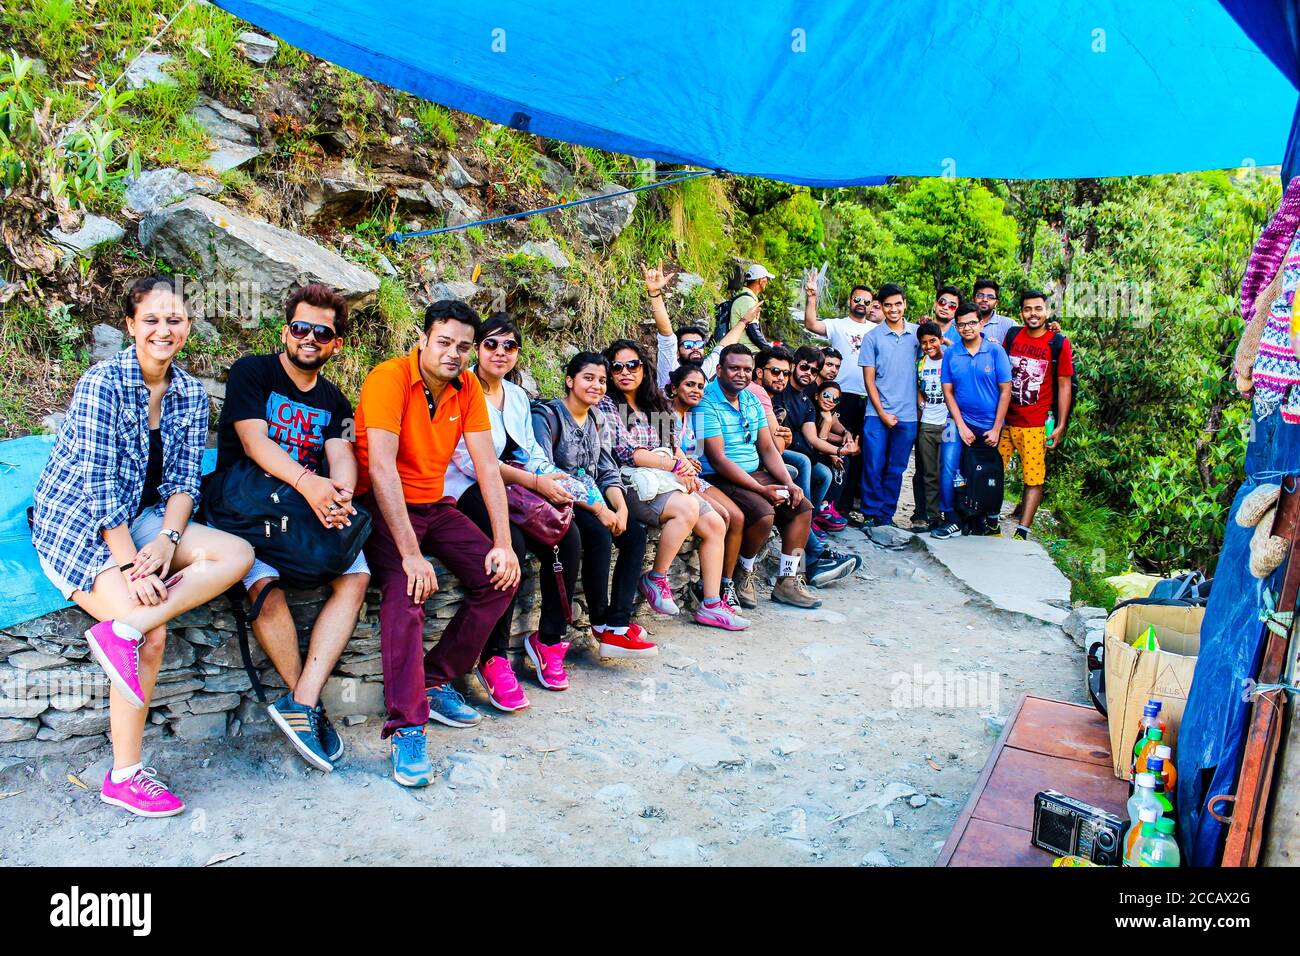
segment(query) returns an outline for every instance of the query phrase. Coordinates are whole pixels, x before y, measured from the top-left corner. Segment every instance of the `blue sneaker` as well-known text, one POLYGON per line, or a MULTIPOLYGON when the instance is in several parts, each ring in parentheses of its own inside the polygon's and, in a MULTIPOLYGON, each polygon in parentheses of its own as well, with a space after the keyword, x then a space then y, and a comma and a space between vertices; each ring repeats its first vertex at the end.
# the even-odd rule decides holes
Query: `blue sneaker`
POLYGON ((309 764, 326 773, 331 772, 333 765, 322 746, 318 710, 296 702, 290 692, 266 708, 272 720, 282 731, 300 754, 309 764))
POLYGON ((340 760, 344 752, 344 744, 342 739, 331 722, 330 722, 322 705, 318 704, 315 709, 320 729, 320 737, 322 748, 327 758, 334 764, 340 760))
POLYGON ((402 727, 395 730, 390 740, 391 747, 390 754, 393 776, 396 782, 405 787, 422 787, 430 784, 433 777, 433 769, 427 753, 427 744, 424 727, 402 727))
POLYGON ((482 719, 480 713, 468 705, 465 699, 451 684, 447 683, 438 687, 427 688, 426 693, 430 710, 430 718, 452 727, 469 727, 477 725, 482 719))

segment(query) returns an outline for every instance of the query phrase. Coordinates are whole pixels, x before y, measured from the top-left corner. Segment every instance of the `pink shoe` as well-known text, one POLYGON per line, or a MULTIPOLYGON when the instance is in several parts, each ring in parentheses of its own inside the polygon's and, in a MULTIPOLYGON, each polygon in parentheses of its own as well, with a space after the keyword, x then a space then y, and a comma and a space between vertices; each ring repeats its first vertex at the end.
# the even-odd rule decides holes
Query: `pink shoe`
POLYGON ((539 642, 537 632, 533 632, 525 640, 524 645, 526 653, 535 666, 537 679, 544 688, 557 691, 567 689, 569 684, 564 664, 564 657, 570 645, 569 641, 562 641, 553 645, 544 645, 539 642))
POLYGON ((648 572, 640 577, 638 584, 641 592, 647 602, 656 613, 668 616, 676 616, 680 610, 674 599, 672 590, 666 576, 658 576, 648 572))
POLYGON ((488 695, 493 706, 502 711, 513 712, 529 706, 529 701, 515 675, 508 659, 503 656, 494 656, 476 668, 476 673, 488 695))
POLYGON ((152 768, 141 768, 131 777, 121 783, 113 783, 111 770, 105 777, 101 792, 101 799, 104 803, 120 807, 134 814, 144 817, 165 817, 180 814, 185 808, 184 803, 167 789, 166 785, 157 779, 157 771, 152 768))
POLYGON ((141 708, 145 707, 144 696, 138 674, 138 649, 144 638, 138 630, 120 621, 109 620, 98 623, 84 634, 93 656, 105 671, 111 683, 133 707, 141 708))
POLYGON ((695 622, 704 625, 734 631, 745 630, 749 625, 749 621, 732 610, 721 600, 717 605, 711 606, 701 604, 694 613, 695 622))

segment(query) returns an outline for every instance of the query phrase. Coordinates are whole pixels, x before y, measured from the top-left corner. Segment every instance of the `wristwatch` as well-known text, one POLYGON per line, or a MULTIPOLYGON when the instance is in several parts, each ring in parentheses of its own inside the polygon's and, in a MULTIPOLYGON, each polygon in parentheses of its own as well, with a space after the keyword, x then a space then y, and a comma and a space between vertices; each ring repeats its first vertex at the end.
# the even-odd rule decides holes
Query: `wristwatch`
POLYGON ((180 533, 174 530, 164 528, 160 531, 160 535, 169 539, 174 545, 178 545, 181 537, 180 533))

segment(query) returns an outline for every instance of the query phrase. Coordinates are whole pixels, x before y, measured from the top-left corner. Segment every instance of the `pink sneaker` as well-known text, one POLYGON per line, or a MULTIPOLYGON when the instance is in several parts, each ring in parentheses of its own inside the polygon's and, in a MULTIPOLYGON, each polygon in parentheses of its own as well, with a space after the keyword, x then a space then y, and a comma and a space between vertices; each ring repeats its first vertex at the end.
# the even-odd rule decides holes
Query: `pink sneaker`
POLYGON ((524 645, 526 653, 535 666, 537 679, 544 688, 557 691, 567 689, 569 684, 564 664, 564 657, 570 645, 569 641, 562 641, 553 645, 544 645, 537 641, 538 633, 534 632, 525 639, 524 645))
POLYGON ((138 649, 143 637, 138 630, 120 621, 108 620, 97 623, 84 634, 93 656, 105 671, 111 683, 133 707, 141 708, 145 706, 144 697, 138 674, 138 649))
POLYGON ((105 777, 101 792, 101 799, 104 803, 120 807, 136 815, 146 817, 165 817, 180 814, 185 808, 184 803, 167 789, 166 785, 157 779, 157 771, 152 768, 141 768, 131 777, 121 783, 113 783, 111 770, 105 777))
POLYGON ((529 701, 515 675, 508 659, 503 656, 493 656, 485 663, 481 663, 476 669, 476 673, 488 695, 493 706, 502 711, 513 712, 529 706, 529 701))
POLYGON ((639 579, 639 589, 652 609, 661 615, 674 616, 678 614, 680 609, 675 602, 673 592, 666 576, 658 576, 648 572, 639 579))
POLYGON ((720 601, 717 605, 709 606, 702 604, 697 608, 694 614, 695 622, 704 625, 734 631, 744 630, 749 626, 750 622, 727 606, 725 602, 720 601))

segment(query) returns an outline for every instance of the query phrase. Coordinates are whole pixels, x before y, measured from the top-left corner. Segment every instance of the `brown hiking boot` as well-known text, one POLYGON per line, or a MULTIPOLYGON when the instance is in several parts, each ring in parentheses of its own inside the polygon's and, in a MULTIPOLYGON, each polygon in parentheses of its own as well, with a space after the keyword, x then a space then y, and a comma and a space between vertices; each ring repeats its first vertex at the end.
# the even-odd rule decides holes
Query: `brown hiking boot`
POLYGON ((756 587, 757 569, 747 571, 738 562, 733 580, 733 584, 737 600, 740 606, 747 609, 755 609, 759 606, 756 587))
POLYGON ((789 576, 778 577, 777 582, 772 592, 772 599, 778 602, 802 608, 811 609, 820 607, 822 603, 810 590, 802 573, 789 576))

